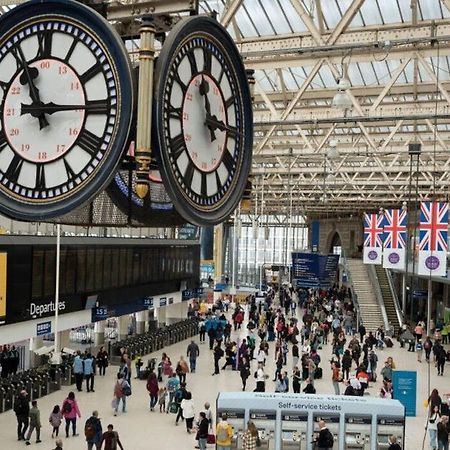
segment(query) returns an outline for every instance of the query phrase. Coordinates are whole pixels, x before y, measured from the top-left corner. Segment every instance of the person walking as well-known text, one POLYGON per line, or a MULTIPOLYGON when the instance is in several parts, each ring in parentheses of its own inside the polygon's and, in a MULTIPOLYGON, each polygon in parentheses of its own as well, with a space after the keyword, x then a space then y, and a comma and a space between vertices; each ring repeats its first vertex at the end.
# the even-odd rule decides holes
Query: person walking
POLYGON ((176 372, 180 380, 180 383, 186 383, 186 376, 189 371, 189 368, 183 356, 180 356, 180 359, 177 364, 176 368, 176 372))
POLYGON ((232 443, 233 429, 231 425, 227 421, 228 417, 226 413, 222 413, 221 420, 217 425, 216 432, 216 450, 230 450, 232 443))
POLYGON ((81 352, 77 351, 76 355, 73 362, 73 373, 74 371, 76 385, 78 392, 82 392, 82 385, 84 373, 84 365, 83 361, 81 357, 81 352))
POLYGON ((104 450, 116 450, 119 446, 120 450, 124 450, 117 431, 114 431, 114 428, 112 424, 107 425, 107 431, 103 432, 102 439, 100 449, 104 442, 104 450))
POLYGON ((125 380, 122 373, 117 373, 117 380, 114 387, 114 398, 113 402, 114 410, 114 416, 117 416, 118 411, 121 400, 122 402, 122 412, 125 413, 126 411, 126 400, 127 396, 131 394, 131 388, 127 380, 125 380))
POLYGON ((158 401, 158 397, 159 389, 157 377, 155 373, 151 372, 148 379, 146 387, 150 397, 150 403, 149 405, 150 411, 154 411, 155 406, 158 401))
POLYGON ((30 408, 29 403, 28 394, 26 390, 22 390, 16 400, 13 408, 16 415, 17 423, 17 434, 18 440, 25 440, 25 433, 29 425, 29 416, 30 408))
POLYGON ((77 416, 81 419, 81 414, 76 400, 74 392, 69 392, 68 396, 64 401, 62 405, 61 410, 65 420, 65 426, 66 438, 70 437, 69 436, 69 432, 70 424, 72 424, 72 432, 73 436, 79 436, 76 432, 76 424, 77 416))
POLYGON ((91 417, 88 418, 86 422, 84 431, 87 444, 87 449, 91 450, 95 447, 96 450, 101 450, 103 432, 101 422, 98 416, 98 411, 94 410, 91 417))
POLYGON ((101 376, 105 376, 106 371, 106 367, 108 367, 109 363, 109 358, 108 354, 104 348, 103 346, 102 346, 99 351, 96 358, 97 367, 99 368, 99 375, 101 376))
POLYGON ((201 450, 206 450, 208 434, 209 434, 209 422, 206 416, 205 412, 201 411, 199 415, 198 428, 198 435, 197 433, 198 441, 198 448, 201 450))
POLYGON ((179 425, 178 424, 179 419, 184 420, 184 418, 183 409, 181 405, 182 401, 186 398, 187 392, 185 383, 181 383, 180 386, 175 393, 174 398, 175 403, 178 405, 178 409, 176 418, 175 425, 179 425))
POLYGON ((316 441, 316 449, 319 450, 328 450, 333 448, 334 444, 334 439, 333 435, 328 429, 324 420, 320 420, 319 423, 319 432, 318 437, 316 441))
POLYGON ((437 441, 437 427, 438 423, 440 420, 440 416, 439 407, 436 405, 431 411, 428 418, 427 425, 429 435, 430 445, 431 450, 437 450, 438 446, 437 441))
POLYGON ((40 416, 40 412, 37 405, 37 401, 33 399, 32 403, 32 407, 29 412, 30 424, 26 440, 26 445, 30 445, 31 436, 34 430, 36 430, 36 443, 42 442, 40 439, 40 433, 41 425, 40 416))
POLYGON ((248 378, 250 375, 250 371, 248 359, 244 357, 241 361, 239 369, 242 382, 242 390, 245 391, 246 387, 246 383, 248 378))
POLYGON ((293 392, 296 393, 300 393, 301 387, 301 383, 302 379, 301 376, 301 372, 300 370, 296 365, 293 370, 292 378, 292 382, 293 392))
POLYGON ((243 435, 243 450, 256 450, 259 442, 259 436, 258 431, 255 425, 252 421, 248 421, 247 428, 243 435))
POLYGON ((189 362, 190 368, 191 373, 195 373, 196 369, 196 363, 197 359, 199 356, 199 348, 197 344, 192 340, 190 344, 188 345, 187 350, 187 357, 189 358, 189 362))
POLYGON ((58 437, 59 432, 59 428, 62 422, 63 416, 59 405, 55 405, 52 412, 49 417, 49 422, 52 426, 52 438, 57 437, 58 437))
POLYGON ((255 371, 256 384, 256 388, 253 392, 265 392, 265 383, 268 378, 268 374, 267 376, 264 371, 263 365, 262 363, 258 363, 258 368, 256 372, 255 371))
POLYGON ((94 360, 91 354, 89 353, 88 353, 86 358, 83 363, 83 370, 84 376, 86 380, 86 388, 87 392, 95 392, 94 389, 94 377, 95 369, 94 360))
POLYGON ((187 433, 192 433, 193 426, 193 422, 195 415, 195 408, 191 392, 186 392, 185 396, 181 402, 180 407, 182 411, 183 416, 185 420, 187 433))
POLYGON ((339 384, 340 382, 340 367, 338 362, 337 361, 333 361, 331 365, 332 371, 332 382, 334 389, 335 396, 336 395, 340 395, 340 388, 339 384))
POLYGON ((224 351, 221 347, 221 344, 219 340, 213 350, 214 354, 214 371, 213 376, 220 373, 219 364, 220 359, 224 356, 224 351))
POLYGON ((449 418, 447 415, 443 415, 440 422, 438 423, 437 428, 438 450, 448 450, 449 448, 449 431, 448 426, 449 422, 449 418))
POLYGON ((200 342, 201 344, 205 342, 206 328, 205 321, 203 320, 201 320, 198 325, 199 329, 199 336, 200 342))
POLYGON ((62 450, 63 448, 63 442, 62 440, 58 438, 55 442, 56 446, 53 450, 62 450))

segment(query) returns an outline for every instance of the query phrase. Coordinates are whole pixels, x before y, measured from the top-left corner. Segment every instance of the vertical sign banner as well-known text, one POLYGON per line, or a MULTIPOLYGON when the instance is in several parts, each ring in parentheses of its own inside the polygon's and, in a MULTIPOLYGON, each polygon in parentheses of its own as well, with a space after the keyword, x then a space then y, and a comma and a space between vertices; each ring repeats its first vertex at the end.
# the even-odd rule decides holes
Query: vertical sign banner
POLYGON ((6 317, 6 307, 7 297, 6 299, 7 291, 6 293, 7 285, 7 253, 3 251, 0 255, 0 317, 6 317))
POLYGON ((447 262, 447 253, 448 245, 447 241, 448 231, 448 203, 442 202, 421 202, 421 209, 419 231, 419 252, 418 275, 446 276, 447 262))
POLYGON ((383 231, 383 216, 379 214, 364 214, 364 237, 363 260, 364 264, 382 264, 383 231))
POLYGON ((405 408, 406 416, 412 417, 416 416, 416 408, 417 386, 417 375, 416 371, 402 371, 394 370, 392 379, 393 391, 393 397, 401 402, 405 408))
POLYGON ((406 262, 406 250, 407 217, 407 212, 400 209, 389 209, 385 211, 384 220, 384 238, 383 261, 383 267, 386 268, 400 269, 404 270, 406 262))

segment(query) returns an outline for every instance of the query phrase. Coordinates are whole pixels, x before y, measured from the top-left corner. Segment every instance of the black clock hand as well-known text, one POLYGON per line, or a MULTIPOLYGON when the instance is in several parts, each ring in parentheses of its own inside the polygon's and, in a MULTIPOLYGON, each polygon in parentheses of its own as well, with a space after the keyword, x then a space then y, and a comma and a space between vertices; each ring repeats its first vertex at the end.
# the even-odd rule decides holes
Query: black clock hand
MULTIPOLYGON (((24 55, 21 47, 18 44, 17 48, 18 54, 19 59, 24 71, 20 79, 22 85, 29 84, 30 97, 35 105, 40 105, 41 103, 39 92, 34 83, 33 79, 37 77, 38 75, 37 69, 29 67, 24 55), (25 77, 22 76, 25 75, 25 77)), ((46 128, 49 124, 45 116, 46 115, 42 113, 36 117, 39 119, 40 129, 46 128)))
MULTIPOLYGON (((204 78, 202 74, 202 81, 199 86, 199 91, 202 96, 204 96, 205 100, 205 108, 207 116, 207 117, 211 115, 211 110, 210 103, 208 97, 209 88, 209 84, 204 78)), ((216 140, 216 136, 214 131, 211 126, 207 124, 208 128, 210 131, 211 138, 211 142, 213 142, 216 140)))
POLYGON ((84 110, 94 114, 105 114, 107 107, 107 102, 103 101, 98 102, 92 102, 91 104, 83 105, 59 105, 52 102, 47 103, 38 105, 34 104, 21 104, 21 115, 30 114, 35 117, 39 117, 39 115, 44 114, 48 114, 50 115, 56 112, 60 112, 78 110, 84 110))
POLYGON ((213 130, 217 129, 221 131, 225 131, 230 134, 236 136, 243 137, 243 134, 241 133, 235 128, 225 124, 223 121, 218 120, 217 116, 213 115, 207 114, 205 124, 212 128, 213 130))

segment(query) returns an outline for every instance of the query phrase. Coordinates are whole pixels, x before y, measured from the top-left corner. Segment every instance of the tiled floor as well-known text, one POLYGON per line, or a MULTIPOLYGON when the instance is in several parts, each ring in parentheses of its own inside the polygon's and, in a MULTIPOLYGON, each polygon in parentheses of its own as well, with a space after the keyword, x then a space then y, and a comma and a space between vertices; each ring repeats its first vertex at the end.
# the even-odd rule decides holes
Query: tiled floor
MULTIPOLYGON (((95 377, 95 393, 81 392, 77 396, 82 415, 79 425, 79 437, 64 438, 64 450, 77 450, 87 448, 84 439, 84 423, 94 409, 98 410, 104 429, 111 422, 119 433, 126 450, 179 449, 192 449, 195 444, 194 436, 187 434, 183 423, 175 427, 175 416, 148 411, 148 396, 143 381, 133 380, 133 394, 129 402, 127 413, 114 417, 110 406, 112 398, 116 367, 108 367, 106 377, 95 377)), ((197 372, 187 376, 188 389, 192 391, 197 412, 201 412, 204 402, 209 401, 214 409, 215 398, 219 391, 240 391, 241 385, 238 372, 223 371, 217 376, 211 376, 213 369, 212 356, 206 343, 200 346, 200 357, 198 361, 197 372)), ((417 370, 418 380, 417 417, 407 419, 406 433, 406 450, 417 450, 422 447, 426 411, 422 404, 427 395, 427 364, 418 364, 414 354, 403 349, 395 342, 395 348, 379 351, 380 365, 387 356, 393 356, 399 370, 417 370)), ((51 429, 47 419, 54 404, 61 404, 66 395, 73 387, 63 387, 63 390, 42 398, 38 401, 43 427, 41 444, 33 444, 28 448, 54 449, 54 444, 51 438, 51 429)), ((25 447, 25 443, 16 441, 16 422, 14 412, 0 413, 0 450, 14 450, 25 447)), ((330 370, 327 363, 330 358, 330 347, 328 344, 321 353, 324 378, 315 382, 318 393, 333 393, 330 370)), ((433 365, 431 369, 430 388, 437 387, 441 393, 450 392, 448 378, 450 374, 450 367, 446 368, 448 372, 444 377, 438 377, 433 365)), ((189 340, 169 347, 165 350, 174 362, 185 353, 189 340)), ((377 395, 380 382, 370 387, 369 391, 371 395, 377 395)), ((250 377, 248 389, 254 389, 254 381, 250 377)), ((270 371, 274 370, 274 362, 270 361, 270 371)), ((273 354, 273 343, 271 343, 270 358, 273 354)), ((273 390, 273 386, 268 382, 268 390, 273 390)), ((429 449, 428 437, 424 448, 429 449)), ((152 356, 159 357, 161 352, 152 356)))

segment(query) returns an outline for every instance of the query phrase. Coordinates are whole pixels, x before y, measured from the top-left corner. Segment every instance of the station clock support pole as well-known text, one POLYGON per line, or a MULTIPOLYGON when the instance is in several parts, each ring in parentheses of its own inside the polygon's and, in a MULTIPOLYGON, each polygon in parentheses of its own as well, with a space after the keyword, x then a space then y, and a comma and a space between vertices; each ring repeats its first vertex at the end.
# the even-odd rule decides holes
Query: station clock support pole
POLYGON ((138 94, 137 117, 136 159, 137 167, 136 173, 137 179, 136 188, 136 192, 140 198, 144 198, 149 192, 149 182, 150 166, 152 157, 151 140, 153 92, 153 79, 155 52, 154 39, 155 41, 155 29, 152 16, 146 16, 143 20, 140 30, 141 43, 139 51, 139 75, 138 94))

